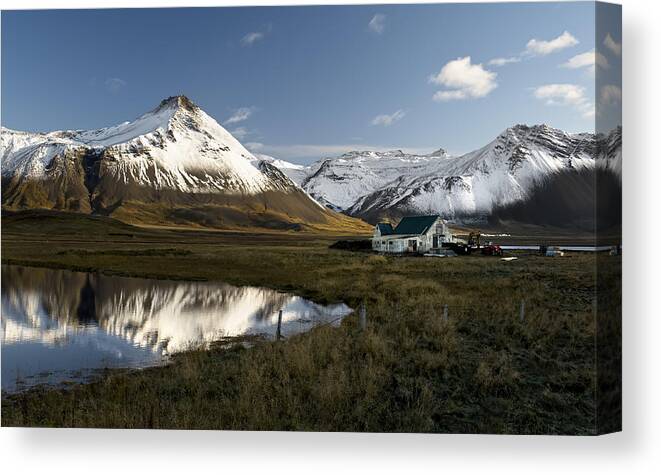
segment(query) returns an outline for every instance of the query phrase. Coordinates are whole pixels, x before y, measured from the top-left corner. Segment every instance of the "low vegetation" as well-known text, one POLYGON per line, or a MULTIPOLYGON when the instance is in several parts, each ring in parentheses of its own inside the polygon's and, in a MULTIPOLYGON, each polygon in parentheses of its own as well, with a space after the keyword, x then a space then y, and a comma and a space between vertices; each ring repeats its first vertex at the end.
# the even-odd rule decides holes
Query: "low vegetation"
MULTIPOLYGON (((15 426, 344 431, 591 434, 597 433, 595 322, 593 310, 596 256, 576 254, 556 259, 527 254, 512 262, 481 256, 435 259, 381 256, 328 247, 340 238, 291 233, 269 234, 195 232, 134 228, 111 221, 69 216, 66 220, 30 219, 14 216, 3 219, 2 262, 57 267, 148 277, 219 280, 238 285, 261 285, 297 293, 319 302, 344 301, 355 309, 364 302, 367 309, 367 330, 360 331, 355 313, 337 327, 323 327, 282 341, 204 351, 195 349, 177 356, 170 366, 136 371, 107 371, 95 383, 72 385, 66 389, 37 388, 15 395, 2 394, 2 425, 15 426), (525 300, 525 319, 520 319, 520 300, 525 300), (448 320, 443 318, 443 306, 448 305, 448 320)), ((609 267, 619 269, 620 257, 610 257, 609 267)), ((611 288, 619 286, 616 272, 610 272, 611 288)))

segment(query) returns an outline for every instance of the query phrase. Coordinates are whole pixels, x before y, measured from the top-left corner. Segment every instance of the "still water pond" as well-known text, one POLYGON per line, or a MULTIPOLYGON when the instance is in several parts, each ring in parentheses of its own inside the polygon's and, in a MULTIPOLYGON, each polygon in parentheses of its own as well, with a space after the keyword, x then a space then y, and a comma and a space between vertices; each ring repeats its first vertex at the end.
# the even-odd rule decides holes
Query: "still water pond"
POLYGON ((259 334, 274 337, 279 309, 283 309, 282 334, 286 336, 306 331, 318 324, 331 322, 338 325, 340 319, 352 311, 346 304, 320 305, 295 295, 257 287, 238 287, 216 282, 191 282, 119 277, 100 274, 7 265, 2 265, 2 305, 1 365, 2 389, 11 392, 42 383, 53 384, 87 379, 96 371, 105 368, 138 368, 161 364, 172 354, 194 346, 205 345, 224 337, 259 334))

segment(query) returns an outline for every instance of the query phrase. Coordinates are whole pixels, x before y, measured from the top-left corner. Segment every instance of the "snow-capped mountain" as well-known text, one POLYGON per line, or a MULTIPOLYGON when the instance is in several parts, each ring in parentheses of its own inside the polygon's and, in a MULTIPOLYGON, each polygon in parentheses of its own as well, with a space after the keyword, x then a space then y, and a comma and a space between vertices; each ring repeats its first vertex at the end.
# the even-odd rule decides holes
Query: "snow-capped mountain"
POLYGON ((283 171, 287 176, 290 179, 295 183, 300 186, 307 177, 309 173, 309 167, 304 165, 296 164, 267 155, 255 153, 256 163, 261 162, 267 163, 283 171))
POLYGON ((11 209, 46 208, 111 215, 127 221, 192 223, 216 226, 243 224, 275 226, 296 223, 314 223, 325 224, 329 221, 346 219, 334 215, 313 200, 273 164, 255 157, 237 140, 210 116, 184 96, 175 96, 164 100, 153 110, 131 122, 96 130, 59 131, 47 133, 28 133, 2 128, 1 138, 2 156, 3 206, 11 209))
POLYGON ((163 100, 159 106, 133 121, 97 130, 38 133, 20 132, 2 128, 2 204, 8 209, 47 208, 110 215, 129 222, 192 224, 222 227, 240 225, 282 227, 343 222, 354 227, 356 223, 330 209, 371 221, 411 213, 438 213, 448 218, 486 216, 495 208, 525 200, 533 188, 556 173, 602 168, 621 176, 621 127, 606 134, 571 134, 543 125, 510 127, 484 147, 460 156, 450 156, 442 149, 427 155, 407 154, 399 150, 385 152, 355 151, 333 158, 325 158, 307 167, 264 155, 252 154, 217 122, 183 95, 163 100))
POLYGON ((557 173, 569 170, 588 170, 600 166, 621 175, 621 127, 604 136, 591 134, 571 134, 543 125, 529 126, 517 125, 506 130, 483 148, 454 158, 441 150, 428 155, 410 155, 400 151, 380 152, 350 152, 339 157, 320 160, 308 168, 308 175, 300 184, 314 198, 332 208, 373 221, 386 217, 396 217, 408 213, 438 213, 448 218, 489 215, 493 208, 525 199, 533 186, 557 173))
POLYGON ((596 147, 595 155, 597 166, 611 171, 621 179, 622 175, 622 127, 620 126, 610 131, 608 134, 599 134, 595 137, 596 147))
POLYGON ((400 150, 381 152, 368 151, 362 152, 350 152, 333 159, 324 159, 316 163, 309 168, 308 175, 301 183, 302 187, 313 197, 333 208, 343 210, 348 210, 362 197, 371 192, 381 189, 404 175, 415 176, 425 172, 431 166, 436 163, 445 161, 448 157, 445 151, 441 149, 429 155, 418 156, 406 154, 400 150))
POLYGON ((250 162, 252 155, 233 137, 214 120, 184 97, 172 97, 163 101, 157 108, 134 121, 98 130, 54 132, 46 134, 32 134, 2 129, 3 161, 3 176, 9 175, 43 179, 56 168, 63 165, 62 157, 79 153, 103 154, 108 160, 106 172, 124 183, 135 182, 158 189, 168 189, 196 193, 219 190, 242 191, 252 193, 268 190, 272 185, 250 162))

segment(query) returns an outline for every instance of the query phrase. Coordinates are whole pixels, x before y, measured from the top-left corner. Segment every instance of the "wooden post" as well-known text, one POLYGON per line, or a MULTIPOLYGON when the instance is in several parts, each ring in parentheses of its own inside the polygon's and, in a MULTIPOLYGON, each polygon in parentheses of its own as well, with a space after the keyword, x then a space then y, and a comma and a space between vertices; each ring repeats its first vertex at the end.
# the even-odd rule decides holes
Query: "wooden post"
POLYGON ((520 308, 520 321, 523 322, 525 318, 525 300, 522 299, 521 301, 520 308))
POLYGON ((443 320, 446 322, 448 322, 449 318, 448 311, 448 306, 446 303, 443 308, 443 320))
POLYGON ((282 316, 283 312, 281 308, 279 311, 278 318, 276 333, 276 341, 279 341, 281 338, 281 330, 282 316))
POLYGON ((359 313, 359 326, 361 331, 365 331, 367 322, 366 311, 366 307, 364 301, 361 305, 359 313))

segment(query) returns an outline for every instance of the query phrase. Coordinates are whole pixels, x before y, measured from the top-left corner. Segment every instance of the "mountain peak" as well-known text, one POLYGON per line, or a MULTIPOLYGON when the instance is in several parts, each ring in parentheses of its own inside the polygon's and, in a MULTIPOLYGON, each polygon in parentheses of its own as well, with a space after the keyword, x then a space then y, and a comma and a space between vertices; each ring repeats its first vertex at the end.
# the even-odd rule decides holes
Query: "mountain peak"
POLYGON ((189 98, 184 95, 178 95, 174 96, 171 96, 165 99, 164 98, 156 109, 159 110, 166 108, 173 108, 177 109, 181 108, 193 112, 197 110, 198 106, 192 102, 189 98))
POLYGON ((536 124, 532 125, 524 124, 517 124, 505 130, 505 132, 511 132, 517 134, 527 134, 534 133, 547 132, 557 130, 545 124, 536 124))
POLYGON ((533 138, 540 136, 557 137, 570 137, 590 135, 595 135, 589 132, 568 132, 554 127, 544 123, 531 125, 523 124, 518 124, 505 129, 500 135, 501 137, 510 136, 515 136, 521 139, 533 138))
POLYGON ((446 157, 448 154, 446 150, 442 148, 440 148, 436 150, 429 154, 429 156, 434 157, 446 157))

